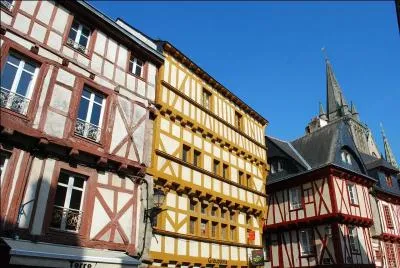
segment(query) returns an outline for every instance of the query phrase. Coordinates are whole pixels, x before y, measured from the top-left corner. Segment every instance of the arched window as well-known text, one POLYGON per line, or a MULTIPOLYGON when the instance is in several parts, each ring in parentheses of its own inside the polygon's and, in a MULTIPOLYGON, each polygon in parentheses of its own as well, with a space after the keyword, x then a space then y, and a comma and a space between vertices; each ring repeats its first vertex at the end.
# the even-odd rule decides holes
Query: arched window
POLYGON ((342 162, 346 163, 347 164, 352 165, 351 155, 347 150, 343 149, 341 152, 341 158, 342 162))

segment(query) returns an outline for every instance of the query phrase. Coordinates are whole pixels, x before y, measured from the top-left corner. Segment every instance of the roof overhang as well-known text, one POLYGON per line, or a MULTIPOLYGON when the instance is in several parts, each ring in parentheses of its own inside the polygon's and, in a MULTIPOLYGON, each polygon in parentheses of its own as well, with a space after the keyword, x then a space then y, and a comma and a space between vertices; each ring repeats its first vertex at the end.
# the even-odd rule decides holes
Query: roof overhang
POLYGON ((37 243, 25 240, 16 240, 2 237, 1 239, 9 246, 10 264, 29 266, 40 264, 41 267, 75 267, 73 263, 80 263, 91 264, 92 267, 118 267, 129 268, 138 267, 141 263, 141 262, 127 255, 123 252, 71 246, 63 245, 59 245, 39 242, 37 243))

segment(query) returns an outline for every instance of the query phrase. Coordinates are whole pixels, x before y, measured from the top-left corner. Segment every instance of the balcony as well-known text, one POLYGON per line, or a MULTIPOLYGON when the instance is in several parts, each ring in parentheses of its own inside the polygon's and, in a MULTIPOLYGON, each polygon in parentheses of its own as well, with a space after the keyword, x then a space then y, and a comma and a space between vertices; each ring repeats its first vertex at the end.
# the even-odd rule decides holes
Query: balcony
POLYGON ((12 92, 6 89, 2 88, 0 92, 0 106, 8 109, 18 113, 23 114, 25 115, 28 109, 29 104, 30 100, 24 96, 21 95, 17 93, 12 92))
POLYGON ((82 137, 89 139, 93 141, 98 142, 100 141, 101 132, 101 128, 95 125, 85 121, 78 119, 76 120, 75 129, 75 134, 82 137))
POLYGON ((53 211, 50 225, 52 228, 66 231, 78 232, 80 227, 82 218, 82 213, 84 212, 77 210, 58 206, 54 205, 53 211))

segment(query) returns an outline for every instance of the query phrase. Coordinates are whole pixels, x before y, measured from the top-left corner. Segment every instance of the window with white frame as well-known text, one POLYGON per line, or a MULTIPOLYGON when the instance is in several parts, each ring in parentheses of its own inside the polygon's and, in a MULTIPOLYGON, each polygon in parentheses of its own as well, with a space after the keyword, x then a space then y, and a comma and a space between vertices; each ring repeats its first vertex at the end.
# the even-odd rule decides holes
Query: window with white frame
POLYGON ((1 7, 3 7, 10 11, 12 10, 14 2, 14 0, 1 0, 1 7))
POLYGON ((89 28, 81 23, 74 19, 68 36, 67 43, 69 45, 74 48, 83 53, 86 53, 87 51, 88 46, 91 32, 89 28))
POLYGON ((313 231, 310 227, 310 229, 302 229, 299 231, 299 235, 300 245, 301 256, 306 256, 314 254, 315 249, 314 244, 314 236, 313 231))
POLYGON ((350 202, 350 204, 354 205, 358 205, 358 199, 356 185, 354 184, 347 184, 347 188, 350 202))
POLYGON ((294 187, 289 189, 289 193, 290 209, 298 209, 302 207, 301 198, 301 194, 300 187, 294 187))
POLYGON ((349 240, 350 248, 352 253, 359 253, 360 251, 358 236, 357 232, 357 228, 354 226, 349 226, 348 231, 349 229, 349 240))
POLYGON ((342 150, 341 154, 341 158, 342 162, 346 163, 350 165, 352 164, 351 156, 349 152, 345 150, 342 150))
POLYGON ((75 133, 80 136, 87 138, 94 141, 99 142, 100 140, 103 117, 105 106, 105 97, 100 94, 95 92, 89 88, 85 86, 82 92, 75 128, 75 133))
POLYGON ((133 56, 132 55, 129 61, 129 71, 135 75, 143 78, 143 76, 144 62, 141 60, 133 56))
POLYGON ((78 231, 81 223, 82 213, 83 213, 82 208, 84 191, 86 182, 86 178, 82 176, 73 174, 62 170, 60 173, 56 190, 51 222, 50 226, 57 229, 69 231, 78 231))
POLYGON ((5 175, 4 175, 6 170, 10 155, 7 153, 0 151, 0 186, 2 185, 3 181, 5 175))
POLYGON ((29 60, 24 57, 14 53, 10 53, 7 58, 1 74, 1 83, 0 106, 22 114, 26 114, 28 108, 39 69, 36 63, 29 60))

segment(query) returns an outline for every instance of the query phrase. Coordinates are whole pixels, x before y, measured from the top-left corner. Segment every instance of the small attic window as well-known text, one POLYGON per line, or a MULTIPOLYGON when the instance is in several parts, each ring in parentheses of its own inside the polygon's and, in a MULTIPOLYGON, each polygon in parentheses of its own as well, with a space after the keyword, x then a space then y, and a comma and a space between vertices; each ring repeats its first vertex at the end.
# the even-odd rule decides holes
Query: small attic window
POLYGON ((341 158, 342 162, 347 163, 347 164, 352 165, 352 163, 351 156, 349 152, 345 150, 342 150, 341 154, 341 158))
POLYGON ((283 160, 279 159, 277 160, 273 160, 271 163, 271 173, 273 174, 283 171, 283 160))

